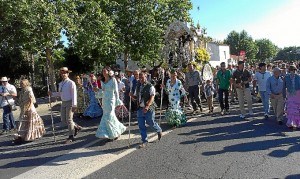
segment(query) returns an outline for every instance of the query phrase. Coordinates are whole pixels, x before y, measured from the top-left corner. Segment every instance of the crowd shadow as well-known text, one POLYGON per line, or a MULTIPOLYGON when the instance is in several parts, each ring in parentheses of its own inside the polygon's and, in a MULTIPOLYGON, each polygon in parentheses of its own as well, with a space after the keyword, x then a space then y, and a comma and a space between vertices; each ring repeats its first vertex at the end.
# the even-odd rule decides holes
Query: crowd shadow
POLYGON ((300 174, 296 174, 294 175, 290 175, 285 178, 286 179, 299 179, 300 178, 300 174))
MULTIPOLYGON (((216 155, 221 154, 233 152, 246 152, 257 151, 266 150, 278 147, 280 147, 288 145, 298 145, 298 144, 300 141, 299 137, 292 137, 288 138, 285 138, 269 140, 259 141, 244 143, 237 144, 229 146, 224 147, 223 150, 215 151, 210 151, 201 153, 206 156, 216 155)), ((271 155, 269 153, 269 156, 278 157, 284 157, 290 154, 290 152, 284 152, 282 156, 282 153, 275 153, 271 155)))
MULTIPOLYGON (((79 148, 81 148, 85 145, 96 140, 95 133, 91 133, 92 131, 96 131, 100 121, 100 119, 95 120, 93 119, 87 120, 77 119, 77 123, 83 126, 84 128, 77 138, 75 142, 71 144, 67 145, 64 144, 65 138, 62 139, 60 135, 67 134, 67 129, 63 127, 56 127, 56 132, 57 140, 55 144, 50 138, 53 138, 51 127, 49 127, 47 133, 40 140, 36 140, 36 143, 22 147, 22 145, 18 146, 20 150, 17 150, 15 145, 10 142, 12 141, 7 140, 0 142, 0 146, 6 146, 0 149, 0 158, 4 160, 11 159, 13 160, 1 166, 0 165, 0 169, 18 168, 39 166, 44 164, 55 159, 63 155, 67 155, 76 159, 76 157, 82 157, 94 155, 98 155, 100 153, 116 153, 128 149, 128 145, 127 141, 121 140, 114 141, 114 143, 117 143, 115 148, 103 147, 103 146, 107 145, 107 141, 104 139, 97 143, 96 146, 97 151, 93 151, 76 155, 77 154, 65 154, 69 151, 79 148), (16 150, 16 151, 9 153, 4 153, 10 150, 16 150), (42 155, 49 154, 46 156, 42 155)), ((132 135, 139 135, 140 133, 137 124, 131 124, 131 131, 130 131, 132 135)), ((164 131, 170 130, 170 126, 162 122, 161 126, 164 131)), ((132 143, 130 147, 136 147, 139 143, 134 143, 134 139, 131 139, 132 143)), ((57 125, 60 121, 59 118, 55 118, 55 122, 57 125)), ((123 134, 124 135, 128 135, 128 130, 123 134)), ((128 127, 128 122, 124 124, 128 127)), ((51 165, 56 165, 55 163, 51 163, 51 165)), ((151 131, 150 127, 148 132, 152 132, 151 131)))
MULTIPOLYGON (((197 126, 208 126, 206 127, 201 127, 201 129, 191 130, 190 132, 184 133, 178 135, 194 136, 192 140, 184 141, 179 144, 185 145, 199 143, 209 142, 228 141, 236 139, 249 139, 261 137, 272 136, 277 138, 270 140, 257 141, 251 142, 245 142, 229 146, 225 146, 222 150, 210 151, 203 152, 202 155, 209 156, 227 153, 230 152, 247 152, 265 150, 271 149, 279 147, 290 146, 287 150, 272 150, 268 155, 272 157, 281 158, 286 157, 291 154, 300 151, 300 141, 299 137, 287 137, 286 133, 293 132, 284 125, 278 125, 277 121, 272 117, 267 120, 263 120, 263 112, 261 112, 261 108, 254 107, 255 115, 250 118, 252 119, 244 120, 240 119, 238 115, 232 116, 222 116, 215 118, 211 120, 196 121, 188 123, 186 127, 193 128, 197 126), (218 124, 226 124, 224 125, 218 126, 218 124)), ((234 113, 238 113, 237 109, 234 113)))

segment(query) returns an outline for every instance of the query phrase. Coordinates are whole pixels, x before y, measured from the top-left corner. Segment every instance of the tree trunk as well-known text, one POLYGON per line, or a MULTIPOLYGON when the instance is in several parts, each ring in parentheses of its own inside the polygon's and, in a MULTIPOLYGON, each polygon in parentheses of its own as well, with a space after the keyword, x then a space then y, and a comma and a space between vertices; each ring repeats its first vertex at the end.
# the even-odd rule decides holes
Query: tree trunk
POLYGON ((46 57, 47 63, 49 83, 48 85, 50 85, 50 90, 55 91, 57 91, 55 83, 56 83, 55 78, 54 67, 53 62, 51 56, 51 51, 52 51, 48 46, 45 51, 46 51, 46 57))
POLYGON ((35 65, 34 56, 35 55, 31 54, 31 66, 32 70, 31 75, 31 81, 33 88, 35 85, 35 65))
POLYGON ((128 69, 128 51, 129 50, 125 49, 124 54, 124 68, 125 70, 128 69))

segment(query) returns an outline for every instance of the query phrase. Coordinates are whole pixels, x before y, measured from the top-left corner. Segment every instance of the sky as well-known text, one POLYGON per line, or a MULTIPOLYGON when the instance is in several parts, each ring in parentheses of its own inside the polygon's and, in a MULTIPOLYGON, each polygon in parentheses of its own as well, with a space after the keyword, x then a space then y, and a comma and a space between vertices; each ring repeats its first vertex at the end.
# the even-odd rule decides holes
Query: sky
POLYGON ((266 38, 271 40, 276 45, 281 48, 289 46, 300 46, 300 0, 191 0, 193 4, 193 8, 190 12, 192 18, 195 24, 199 23, 201 27, 206 27, 208 35, 217 40, 224 40, 231 31, 234 30, 238 32, 245 30, 255 39, 259 39, 266 38), (201 10, 197 10, 199 6, 201 10))

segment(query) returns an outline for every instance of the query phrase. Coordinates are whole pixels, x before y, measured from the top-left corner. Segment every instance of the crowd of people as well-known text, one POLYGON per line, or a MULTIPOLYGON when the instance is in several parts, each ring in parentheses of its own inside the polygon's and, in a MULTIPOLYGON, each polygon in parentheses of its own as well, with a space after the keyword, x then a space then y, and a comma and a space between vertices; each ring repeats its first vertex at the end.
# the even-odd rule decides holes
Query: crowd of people
MULTIPOLYGON (((265 120, 269 119, 271 115, 271 108, 279 125, 283 124, 284 115, 287 119, 287 126, 294 130, 300 127, 300 76, 298 75, 297 64, 292 63, 286 64, 282 62, 271 64, 260 63, 252 66, 246 65, 244 61, 238 61, 237 65, 221 63, 216 69, 213 79, 204 81, 201 72, 196 70, 192 63, 188 64, 188 72, 184 73, 174 68, 165 70, 157 67, 149 71, 145 69, 131 71, 127 69, 125 72, 107 67, 103 68, 100 74, 81 75, 75 77, 74 81, 69 78, 70 70, 66 67, 60 68, 59 73, 61 77, 61 81, 58 86, 58 91, 48 91, 49 97, 61 97, 61 121, 68 126, 68 137, 65 143, 72 143, 82 127, 74 122, 73 115, 81 119, 101 119, 95 137, 108 139, 109 142, 115 140, 126 131, 126 126, 122 123, 129 117, 129 113, 136 112, 142 143, 138 147, 143 148, 147 145, 148 141, 146 124, 151 127, 157 132, 159 141, 162 136, 162 130, 159 123, 155 119, 155 111, 158 107, 162 110, 162 104, 165 104, 165 120, 174 128, 183 126, 187 123, 186 114, 184 110, 186 106, 192 110, 192 114, 202 113, 205 106, 209 114, 214 113, 214 98, 218 99, 221 111, 220 116, 228 115, 233 108, 232 105, 238 100, 240 115, 241 119, 254 115, 252 104, 254 95, 261 99, 265 120), (247 103, 248 114, 245 109, 245 99, 247 103), (205 99, 207 103, 202 103, 201 99, 205 99)), ((6 77, 2 77, 0 90, 1 106, 3 110, 3 134, 10 132, 16 132, 14 142, 32 141, 41 137, 46 133, 42 118, 38 115, 35 106, 36 100, 29 82, 26 78, 20 82, 22 90, 18 95, 15 87, 7 82, 10 80, 6 77), (17 126, 12 112, 15 106, 16 98, 20 107, 19 125, 17 126)))

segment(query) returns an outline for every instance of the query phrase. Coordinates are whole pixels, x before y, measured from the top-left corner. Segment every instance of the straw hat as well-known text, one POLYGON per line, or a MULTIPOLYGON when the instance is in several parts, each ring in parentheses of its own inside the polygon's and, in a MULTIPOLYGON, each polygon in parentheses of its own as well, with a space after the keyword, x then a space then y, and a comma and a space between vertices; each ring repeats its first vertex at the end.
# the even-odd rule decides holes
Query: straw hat
POLYGON ((60 67, 60 71, 62 71, 70 73, 73 72, 66 67, 62 67, 61 69, 60 67))
POLYGON ((2 77, 0 81, 2 82, 6 82, 10 80, 10 79, 6 77, 2 77))
POLYGON ((290 65, 289 67, 289 71, 293 70, 297 70, 297 69, 295 65, 290 65))

